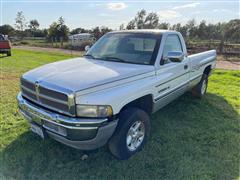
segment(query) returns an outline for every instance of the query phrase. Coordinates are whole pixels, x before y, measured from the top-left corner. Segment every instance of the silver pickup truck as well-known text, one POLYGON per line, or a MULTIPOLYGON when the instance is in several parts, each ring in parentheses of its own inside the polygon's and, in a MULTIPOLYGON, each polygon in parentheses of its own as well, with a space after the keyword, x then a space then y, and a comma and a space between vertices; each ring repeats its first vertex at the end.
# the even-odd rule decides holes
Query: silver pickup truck
POLYGON ((87 52, 85 56, 68 60, 48 64, 30 71, 22 75, 21 80, 21 91, 17 97, 19 105, 19 109, 29 122, 31 126, 31 130, 39 135, 43 138, 50 137, 62 143, 75 148, 86 150, 95 149, 107 144, 112 154, 119 159, 126 159, 140 150, 141 150, 149 137, 151 120, 150 115, 158 110, 187 91, 192 91, 194 96, 201 97, 206 93, 209 75, 215 67, 216 51, 214 50, 192 55, 188 55, 183 37, 179 32, 163 30, 132 30, 130 31, 117 31, 108 33, 96 42, 87 52))

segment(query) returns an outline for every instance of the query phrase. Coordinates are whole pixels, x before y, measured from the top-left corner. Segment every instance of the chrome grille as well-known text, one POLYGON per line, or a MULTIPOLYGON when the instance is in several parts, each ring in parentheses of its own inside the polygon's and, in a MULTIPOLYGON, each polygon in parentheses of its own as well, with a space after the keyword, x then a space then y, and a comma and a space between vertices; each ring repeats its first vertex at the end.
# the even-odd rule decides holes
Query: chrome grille
POLYGON ((55 98, 56 99, 58 99, 64 101, 68 101, 68 97, 67 95, 60 92, 58 92, 45 88, 40 86, 39 88, 39 92, 43 95, 55 98))
POLYGON ((23 97, 35 103, 52 110, 65 114, 73 116, 75 115, 74 100, 72 95, 70 94, 65 93, 52 90, 42 86, 41 83, 37 84, 38 83, 35 84, 26 80, 22 78, 21 79, 21 89, 23 97))

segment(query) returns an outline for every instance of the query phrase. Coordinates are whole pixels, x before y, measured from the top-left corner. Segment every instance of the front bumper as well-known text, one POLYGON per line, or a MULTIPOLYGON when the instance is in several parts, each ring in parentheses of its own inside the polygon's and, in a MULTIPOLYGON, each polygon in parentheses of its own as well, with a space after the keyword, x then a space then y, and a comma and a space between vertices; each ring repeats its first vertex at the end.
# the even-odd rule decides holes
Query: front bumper
POLYGON ((27 100, 22 97, 20 92, 17 97, 20 112, 24 115, 23 116, 30 122, 28 123, 33 123, 41 127, 46 132, 48 136, 62 143, 75 148, 84 150, 88 150, 95 149, 102 146, 107 143, 108 139, 111 137, 114 132, 117 125, 117 120, 113 120, 109 122, 107 118, 103 119, 77 118, 66 116, 47 110, 36 105, 27 100))

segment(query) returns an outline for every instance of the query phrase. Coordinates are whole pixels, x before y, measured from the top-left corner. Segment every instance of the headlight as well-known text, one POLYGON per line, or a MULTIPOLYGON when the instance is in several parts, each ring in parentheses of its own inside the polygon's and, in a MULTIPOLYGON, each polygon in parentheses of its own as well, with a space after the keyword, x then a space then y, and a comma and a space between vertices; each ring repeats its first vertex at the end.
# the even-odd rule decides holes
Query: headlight
POLYGON ((103 105, 77 105, 76 109, 77 113, 77 116, 84 117, 107 117, 112 116, 113 112, 111 106, 103 105))

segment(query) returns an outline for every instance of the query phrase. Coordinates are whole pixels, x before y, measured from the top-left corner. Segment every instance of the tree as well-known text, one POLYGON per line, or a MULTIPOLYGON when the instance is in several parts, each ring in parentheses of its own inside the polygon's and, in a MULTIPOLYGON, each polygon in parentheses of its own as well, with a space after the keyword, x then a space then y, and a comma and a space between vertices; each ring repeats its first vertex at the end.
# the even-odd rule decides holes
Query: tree
POLYGON ((156 13, 150 12, 152 13, 147 14, 147 13, 143 8, 142 10, 138 12, 134 19, 130 21, 126 27, 126 29, 136 29, 134 28, 141 29, 154 29, 158 27, 159 18, 156 13))
POLYGON ((107 33, 113 30, 105 26, 103 26, 100 28, 101 32, 101 36, 102 36, 107 33))
POLYGON ((196 25, 196 21, 193 19, 187 22, 189 23, 186 24, 187 32, 187 36, 190 38, 195 38, 197 36, 196 32, 197 28, 196 25))
POLYGON ((149 13, 145 19, 144 24, 144 28, 150 29, 154 29, 158 26, 159 18, 156 13, 152 13, 154 12, 150 13, 149 13))
POLYGON ((170 28, 170 29, 180 32, 185 39, 187 36, 187 27, 185 26, 183 26, 179 23, 175 24, 170 28))
POLYGON ((11 26, 7 24, 0 26, 0 34, 2 34, 10 36, 14 35, 15 31, 15 29, 11 26))
POLYGON ((77 29, 73 29, 70 33, 72 35, 82 33, 86 33, 89 31, 83 28, 75 28, 77 29))
POLYGON ((39 22, 35 19, 34 20, 30 20, 29 24, 29 28, 34 31, 36 31, 39 27, 40 26, 39 22))
POLYGON ((59 41, 60 40, 67 40, 68 38, 69 28, 65 25, 65 21, 64 21, 63 17, 60 17, 57 22, 53 22, 50 26, 48 30, 48 38, 52 38, 53 40, 53 38, 59 41))
POLYGON ((57 22, 53 22, 50 26, 48 30, 48 37, 51 38, 55 38, 57 35, 57 26, 58 26, 57 22))
POLYGON ((167 29, 165 30, 169 29, 170 25, 171 24, 165 22, 158 25, 159 30, 160 29, 167 29))
POLYGON ((124 24, 123 23, 119 26, 119 30, 124 30, 124 24))
POLYGON ((58 19, 57 30, 57 37, 61 38, 60 37, 64 39, 64 40, 68 39, 69 28, 65 25, 65 21, 64 21, 63 17, 61 17, 58 19))
POLYGON ((208 29, 206 23, 206 21, 204 20, 202 20, 199 25, 197 29, 196 28, 196 33, 199 38, 202 39, 207 39, 208 37, 208 33, 209 35, 208 29))
POLYGON ((22 11, 19 12, 18 11, 15 19, 15 26, 18 31, 23 32, 25 29, 27 25, 26 20, 24 16, 22 11))
POLYGON ((235 19, 230 21, 226 24, 225 29, 225 36, 226 40, 229 40, 233 42, 240 43, 240 19, 235 19))
POLYGON ((94 37, 96 40, 100 38, 101 36, 101 32, 99 27, 96 27, 92 29, 92 33, 94 37))
POLYGON ((33 37, 35 33, 39 27, 39 25, 38 21, 34 19, 35 20, 30 20, 28 28, 29 26, 30 30, 31 34, 32 32, 33 37))
POLYGON ((131 29, 135 29, 136 25, 135 27, 135 20, 132 20, 127 24, 126 29, 131 30, 131 29))
POLYGON ((137 16, 136 14, 134 21, 135 19, 135 22, 137 29, 143 29, 144 27, 144 23, 145 21, 146 11, 143 9, 137 13, 137 16))
POLYGON ((107 27, 103 26, 100 28, 101 27, 96 27, 93 29, 91 30, 93 31, 91 31, 93 35, 96 40, 103 36, 105 33, 112 31, 112 30, 107 27))

